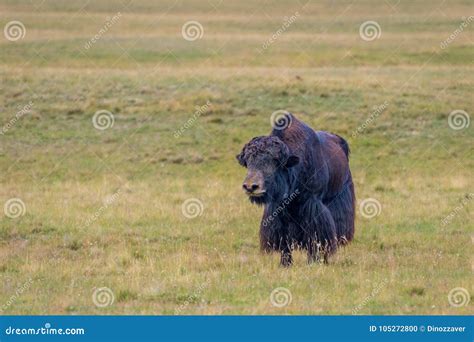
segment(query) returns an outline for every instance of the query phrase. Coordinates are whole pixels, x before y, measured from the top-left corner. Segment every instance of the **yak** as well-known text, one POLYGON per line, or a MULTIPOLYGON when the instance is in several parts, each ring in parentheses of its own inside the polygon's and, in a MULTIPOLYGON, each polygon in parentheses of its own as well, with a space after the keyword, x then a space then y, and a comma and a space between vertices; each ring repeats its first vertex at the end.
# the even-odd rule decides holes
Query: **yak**
POLYGON ((347 244, 354 237, 355 199, 354 185, 349 165, 349 146, 345 139, 335 134, 323 131, 315 131, 288 111, 283 119, 287 124, 282 126, 274 126, 270 135, 256 137, 250 140, 236 157, 239 163, 248 170, 242 186, 252 203, 265 207, 260 226, 260 247, 263 252, 277 251, 281 253, 280 264, 285 267, 292 265, 292 250, 297 249, 307 250, 308 263, 324 261, 326 265, 330 256, 337 250, 338 246, 347 244))

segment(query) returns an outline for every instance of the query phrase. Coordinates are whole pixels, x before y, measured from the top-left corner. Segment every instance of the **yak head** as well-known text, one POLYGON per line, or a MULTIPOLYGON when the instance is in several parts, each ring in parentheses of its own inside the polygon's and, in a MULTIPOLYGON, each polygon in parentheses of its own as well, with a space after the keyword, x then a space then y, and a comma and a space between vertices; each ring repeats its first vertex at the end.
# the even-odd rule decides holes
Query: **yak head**
POLYGON ((287 196, 291 188, 291 168, 299 163, 299 158, 291 154, 287 145, 276 136, 262 136, 254 138, 244 146, 240 154, 236 156, 239 163, 248 169, 248 171, 243 183, 242 187, 252 203, 263 204, 273 201, 278 201, 287 196))

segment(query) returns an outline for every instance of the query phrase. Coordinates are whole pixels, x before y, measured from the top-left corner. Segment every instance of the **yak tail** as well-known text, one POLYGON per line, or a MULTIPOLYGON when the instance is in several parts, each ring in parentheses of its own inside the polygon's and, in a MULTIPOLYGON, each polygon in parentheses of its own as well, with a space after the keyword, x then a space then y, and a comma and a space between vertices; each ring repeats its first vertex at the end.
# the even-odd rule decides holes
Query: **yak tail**
POLYGON ((348 143, 345 139, 340 136, 336 134, 336 135, 339 139, 339 144, 343 150, 347 158, 348 159, 349 159, 350 149, 348 143))

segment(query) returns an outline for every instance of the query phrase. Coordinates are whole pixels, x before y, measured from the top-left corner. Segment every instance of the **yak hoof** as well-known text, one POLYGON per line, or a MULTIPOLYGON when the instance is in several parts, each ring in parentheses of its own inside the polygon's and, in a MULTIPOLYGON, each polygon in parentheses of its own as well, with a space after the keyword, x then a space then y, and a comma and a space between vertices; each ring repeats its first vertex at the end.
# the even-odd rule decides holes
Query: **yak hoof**
POLYGON ((280 265, 283 267, 290 267, 292 263, 292 255, 290 254, 282 254, 281 256, 280 265))

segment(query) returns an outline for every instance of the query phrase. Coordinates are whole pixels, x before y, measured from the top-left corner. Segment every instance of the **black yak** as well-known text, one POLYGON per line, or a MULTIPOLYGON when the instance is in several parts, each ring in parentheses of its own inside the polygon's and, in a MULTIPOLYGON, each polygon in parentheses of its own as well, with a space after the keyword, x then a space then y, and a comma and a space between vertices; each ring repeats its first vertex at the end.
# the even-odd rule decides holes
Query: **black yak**
POLYGON ((325 131, 315 131, 289 112, 279 119, 287 123, 284 127, 275 126, 270 135, 255 137, 246 144, 237 156, 238 162, 249 170, 243 184, 243 188, 252 203, 265 206, 260 228, 260 247, 263 252, 277 251, 281 252, 281 265, 288 266, 292 264, 292 250, 296 248, 306 249, 309 263, 323 259, 327 264, 328 257, 336 251, 337 247, 351 241, 354 235, 355 201, 354 187, 349 166, 349 147, 347 142, 340 136, 325 131))

